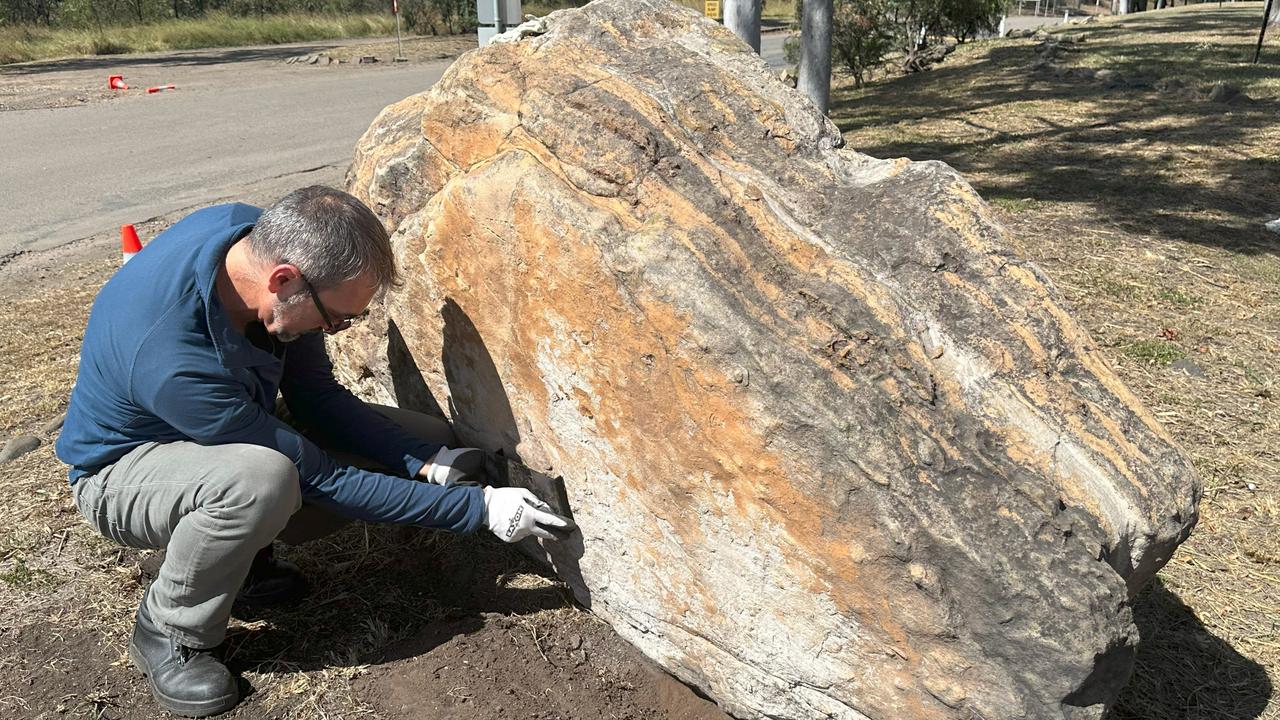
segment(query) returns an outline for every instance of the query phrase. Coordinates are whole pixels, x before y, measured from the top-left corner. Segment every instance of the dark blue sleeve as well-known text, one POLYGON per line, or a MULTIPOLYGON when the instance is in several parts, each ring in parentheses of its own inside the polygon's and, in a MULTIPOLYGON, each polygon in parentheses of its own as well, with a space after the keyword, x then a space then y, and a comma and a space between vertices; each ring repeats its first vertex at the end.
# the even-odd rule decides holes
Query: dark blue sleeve
POLYGON ((314 333, 302 337, 288 345, 281 388, 284 399, 294 417, 328 447, 369 458, 413 478, 442 445, 425 442, 409 433, 385 416, 370 408, 337 381, 321 335, 314 333))
POLYGON ((143 407, 195 442, 205 445, 244 443, 271 448, 290 458, 298 469, 304 498, 344 516, 372 522, 410 524, 466 533, 482 527, 485 517, 483 490, 477 487, 448 487, 337 465, 329 455, 255 403, 234 379, 201 369, 198 360, 185 362, 181 355, 153 353, 149 362, 139 357, 132 371, 133 396, 143 407))

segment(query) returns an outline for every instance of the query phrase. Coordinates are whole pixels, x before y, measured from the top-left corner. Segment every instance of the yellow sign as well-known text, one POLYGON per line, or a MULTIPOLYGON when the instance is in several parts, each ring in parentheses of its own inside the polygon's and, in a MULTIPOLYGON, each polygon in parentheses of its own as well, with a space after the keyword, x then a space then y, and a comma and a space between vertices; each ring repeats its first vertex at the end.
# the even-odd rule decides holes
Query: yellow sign
POLYGON ((704 15, 709 18, 719 19, 721 12, 721 5, 720 0, 704 0, 704 15))

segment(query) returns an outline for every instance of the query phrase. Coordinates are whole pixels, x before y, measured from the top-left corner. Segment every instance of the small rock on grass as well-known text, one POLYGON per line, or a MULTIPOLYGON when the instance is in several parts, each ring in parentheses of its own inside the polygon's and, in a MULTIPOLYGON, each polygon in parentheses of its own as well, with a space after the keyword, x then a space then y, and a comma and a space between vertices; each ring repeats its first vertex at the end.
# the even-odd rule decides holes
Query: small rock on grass
POLYGON ((1275 219, 1264 224, 1265 229, 1271 232, 1275 233, 1280 234, 1280 218, 1275 219))
POLYGON ((38 437, 26 435, 22 435, 14 437, 7 441, 0 451, 0 465, 8 462, 30 452, 40 446, 41 442, 38 437))
POLYGON ((1219 81, 1212 88, 1207 95, 1206 99, 1211 102, 1227 104, 1235 104, 1248 103, 1252 102, 1252 98, 1245 94, 1238 87, 1219 81))
POLYGON ((1126 79, 1122 75, 1115 71, 1107 69, 1098 69, 1094 75, 1093 80, 1104 84, 1110 87, 1120 87, 1126 85, 1126 79))
POLYGON ((55 416, 44 425, 41 429, 41 433, 45 435, 49 435, 59 431, 62 427, 65 421, 66 413, 64 412, 55 416))
POLYGON ((1202 367, 1190 359, 1183 358, 1177 360, 1170 364, 1170 369, 1184 373, 1193 378, 1202 379, 1206 377, 1206 374, 1202 367))

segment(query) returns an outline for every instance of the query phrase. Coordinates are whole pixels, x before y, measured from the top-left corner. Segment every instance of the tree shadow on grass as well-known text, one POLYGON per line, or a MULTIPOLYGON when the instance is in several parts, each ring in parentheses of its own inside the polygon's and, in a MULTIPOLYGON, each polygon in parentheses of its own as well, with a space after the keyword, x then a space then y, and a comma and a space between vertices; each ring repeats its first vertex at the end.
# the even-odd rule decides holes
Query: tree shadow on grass
MULTIPOLYGON (((1280 202, 1265 190, 1280 176, 1280 158, 1270 141, 1280 140, 1280 104, 1270 98, 1231 106, 1154 89, 1161 77, 1211 77, 1213 72, 1182 67, 1197 64, 1200 50, 1189 43, 1167 47, 1164 65, 1149 57, 1151 46, 1108 46, 1117 56, 1143 58, 1119 70, 1130 82, 1118 87, 1030 68, 1035 57, 1028 42, 990 47, 985 58, 896 79, 837 97, 831 113, 855 150, 877 157, 909 157, 914 160, 941 160, 958 169, 986 199, 1035 199, 1079 204, 1099 220, 1138 233, 1248 253, 1278 252, 1280 245, 1261 225, 1280 214, 1280 202), (1154 63, 1167 71, 1158 77, 1134 74, 1154 63)), ((1231 70, 1244 82, 1262 80, 1280 71, 1280 58, 1260 66, 1231 70)))
POLYGON ((1246 720, 1259 717, 1266 708, 1274 689, 1264 667, 1242 655, 1203 625, 1192 609, 1185 604, 1158 578, 1139 594, 1134 606, 1134 614, 1141 638, 1137 651, 1135 673, 1104 720, 1165 720, 1171 718, 1186 720, 1207 720, 1223 718, 1246 720))

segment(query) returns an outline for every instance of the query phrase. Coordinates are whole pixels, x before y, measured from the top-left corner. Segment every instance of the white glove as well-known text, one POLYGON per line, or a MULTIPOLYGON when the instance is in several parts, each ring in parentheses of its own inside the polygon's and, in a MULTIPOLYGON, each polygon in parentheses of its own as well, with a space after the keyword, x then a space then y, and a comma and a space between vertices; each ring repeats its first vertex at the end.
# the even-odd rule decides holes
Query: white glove
POLYGON ((571 521, 554 514, 549 506, 527 489, 512 487, 495 488, 485 487, 486 521, 489 529, 504 542, 513 543, 532 535, 545 539, 559 539, 549 528, 556 528, 565 531, 572 527, 571 521))
POLYGON ((461 448, 451 449, 443 446, 432 458, 425 473, 422 474, 427 480, 435 484, 446 485, 462 482, 479 485, 482 478, 485 461, 484 451, 474 448, 461 448))

